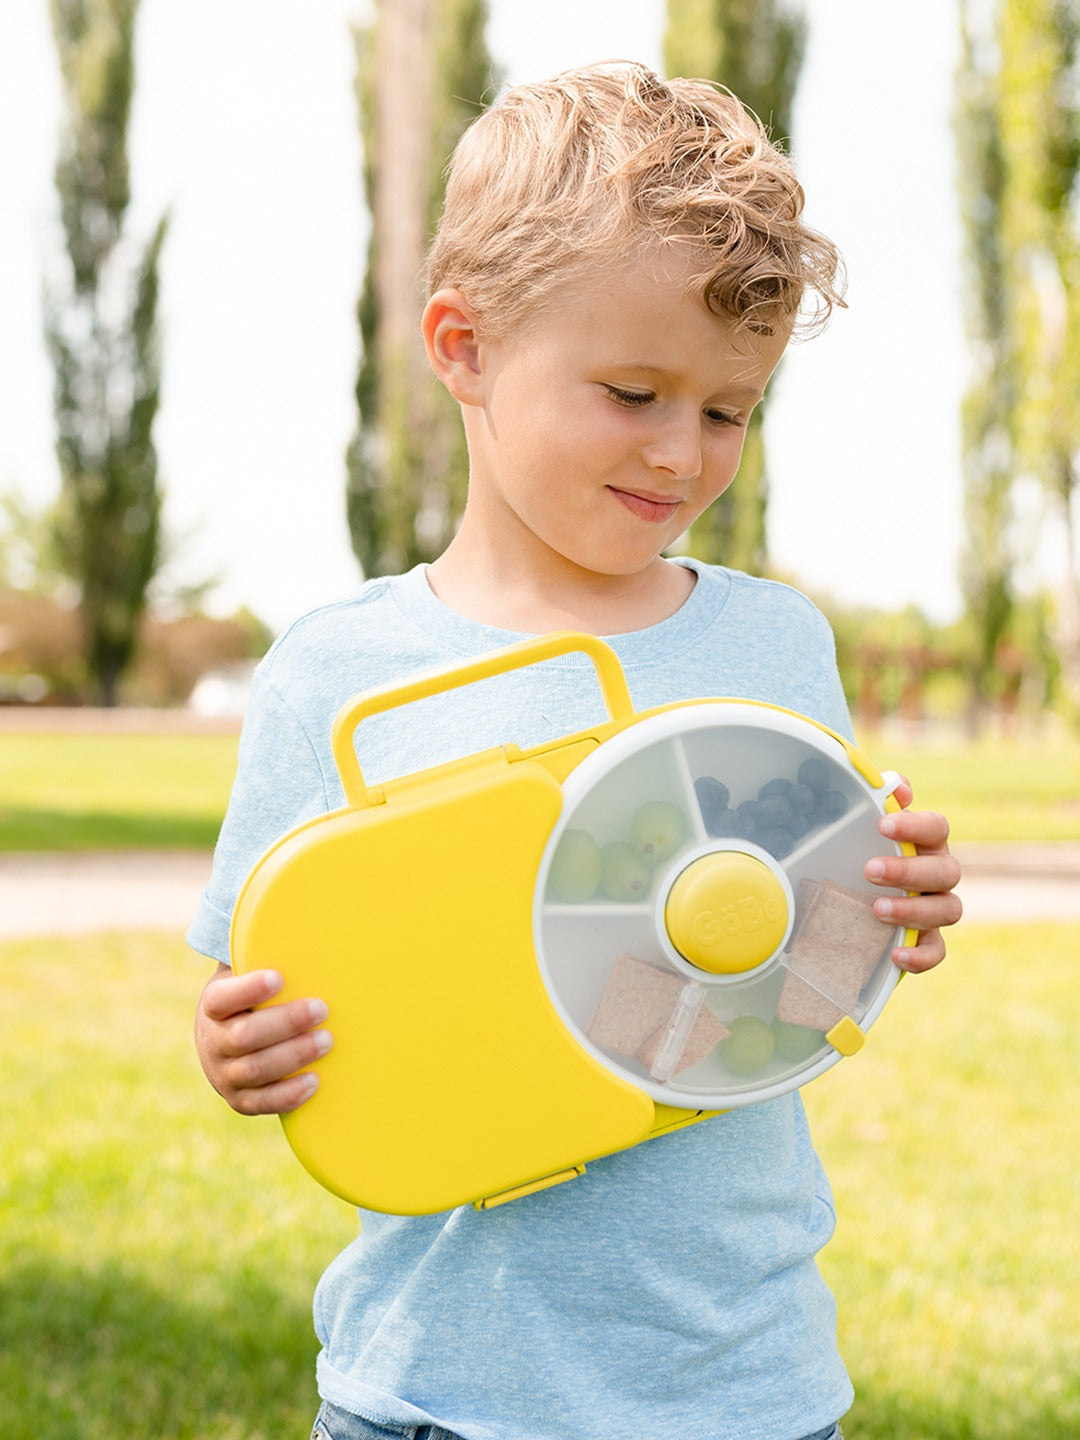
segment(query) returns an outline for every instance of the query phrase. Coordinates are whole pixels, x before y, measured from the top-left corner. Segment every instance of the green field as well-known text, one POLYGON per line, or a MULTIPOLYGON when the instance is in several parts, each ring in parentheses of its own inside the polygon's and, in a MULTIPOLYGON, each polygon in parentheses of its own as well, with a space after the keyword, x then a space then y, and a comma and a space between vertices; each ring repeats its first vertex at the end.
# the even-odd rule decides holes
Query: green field
MULTIPOLYGON (((8 1440, 111 1440, 122 1434, 166 1440, 303 1440, 315 1410, 310 1294, 322 1267, 356 1230, 350 1210, 320 1190, 293 1160, 274 1120, 248 1121, 234 1115, 206 1088, 190 1046, 190 1015, 208 965, 167 936, 133 935, 80 941, 37 940, 0 946, 8 1084, 0 1120, 0 1284, 0 1433, 8 1440)), ((823 1263, 839 1298, 842 1346, 860 1396, 846 1424, 851 1440, 1075 1440, 1080 1431, 1080 1226, 1077 1186, 1080 1000, 1074 977, 1080 927, 1045 924, 1029 928, 961 926, 951 939, 949 962, 931 975, 904 981, 861 1054, 807 1088, 807 1103, 836 1196, 841 1223, 823 1263)))
POLYGON ((212 847, 219 829, 236 765, 236 736, 128 735, 0 734, 0 850, 56 850, 212 847))
MULTIPOLYGON (((0 735, 0 850, 50 850, 211 847, 227 802, 236 759, 236 738, 227 736, 69 735, 0 735)), ((864 741, 866 752, 880 766, 900 769, 913 781, 918 806, 942 810, 950 817, 955 844, 987 841, 1080 840, 1080 738, 1041 744, 986 740, 973 745, 932 746, 871 740, 864 741)))

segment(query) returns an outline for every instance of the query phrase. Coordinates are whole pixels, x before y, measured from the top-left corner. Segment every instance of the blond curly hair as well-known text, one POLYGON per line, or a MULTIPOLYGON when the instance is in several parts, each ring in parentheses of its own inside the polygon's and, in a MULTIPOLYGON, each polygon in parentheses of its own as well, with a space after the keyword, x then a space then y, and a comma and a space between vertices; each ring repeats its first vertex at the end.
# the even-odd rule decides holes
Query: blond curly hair
POLYGON ((705 80, 661 79, 640 63, 614 62, 564 72, 549 81, 513 87, 475 121, 461 139, 449 165, 444 211, 427 262, 428 295, 447 285, 460 289, 468 299, 485 334, 500 337, 525 324, 553 292, 615 263, 676 243, 690 259, 691 282, 712 312, 756 333, 771 333, 778 324, 805 335, 821 329, 842 298, 843 266, 835 244, 803 223, 804 193, 789 159, 768 137, 761 123, 733 94, 705 80))

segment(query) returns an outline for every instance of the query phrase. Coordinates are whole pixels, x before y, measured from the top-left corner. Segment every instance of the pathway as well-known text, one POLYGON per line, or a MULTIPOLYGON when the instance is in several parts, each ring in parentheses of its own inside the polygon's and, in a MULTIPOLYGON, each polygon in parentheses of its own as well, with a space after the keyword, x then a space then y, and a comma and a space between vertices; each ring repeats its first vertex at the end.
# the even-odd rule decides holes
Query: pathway
MULTIPOLYGON (((0 854, 0 939, 47 934, 75 934, 114 929, 185 930, 210 870, 210 856, 203 852, 97 852, 66 854, 0 854)), ((959 854, 965 872, 960 888, 967 920, 976 921, 1024 921, 1042 918, 1080 920, 1080 843, 1074 844, 1007 846, 970 846, 959 854)))

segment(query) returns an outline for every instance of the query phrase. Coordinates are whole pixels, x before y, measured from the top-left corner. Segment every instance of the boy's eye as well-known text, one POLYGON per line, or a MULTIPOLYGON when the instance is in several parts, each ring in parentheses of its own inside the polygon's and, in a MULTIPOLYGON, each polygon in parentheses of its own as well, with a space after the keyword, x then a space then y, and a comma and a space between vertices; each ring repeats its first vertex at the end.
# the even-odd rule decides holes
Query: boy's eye
POLYGON ((606 384, 605 388, 610 397, 618 404, 631 408, 639 407, 649 403, 656 397, 652 391, 630 391, 606 384))
POLYGON ((716 410, 708 410, 706 413, 707 417, 712 423, 722 425, 742 426, 744 422, 743 418, 737 414, 716 410))

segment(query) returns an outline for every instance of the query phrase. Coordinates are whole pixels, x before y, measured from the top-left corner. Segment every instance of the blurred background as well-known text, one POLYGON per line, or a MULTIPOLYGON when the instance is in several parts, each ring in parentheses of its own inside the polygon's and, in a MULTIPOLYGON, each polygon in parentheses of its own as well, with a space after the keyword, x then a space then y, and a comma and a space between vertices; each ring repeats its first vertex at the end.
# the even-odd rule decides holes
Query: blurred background
POLYGON ((840 1297, 842 1343, 860 1396, 848 1432, 872 1440, 1070 1440, 1080 1433, 1080 1280, 1075 963, 1080 951, 1080 322, 1080 0, 910 0, 903 8, 839 0, 550 0, 542 7, 487 0, 3 0, 0 18, 0 976, 7 1025, 0 1137, 0 1427, 9 1438, 304 1436, 313 1410, 310 1289, 356 1221, 295 1166, 274 1124, 242 1123, 209 1094, 190 1049, 190 1014, 209 965, 181 944, 226 803, 250 672, 274 635, 298 613, 440 552, 458 520, 465 486, 459 422, 423 369, 417 276, 441 200, 441 170, 461 129, 507 85, 603 59, 640 59, 663 73, 712 77, 742 95, 796 159, 809 216, 845 254, 849 302, 821 336, 791 347, 754 422, 737 483, 680 543, 684 551, 798 584, 829 614, 858 731, 872 758, 912 775, 918 801, 950 815, 967 913, 943 968, 901 987, 863 1055, 808 1088, 807 1099, 842 1219, 824 1266, 840 1297))

